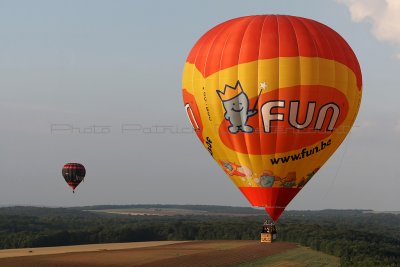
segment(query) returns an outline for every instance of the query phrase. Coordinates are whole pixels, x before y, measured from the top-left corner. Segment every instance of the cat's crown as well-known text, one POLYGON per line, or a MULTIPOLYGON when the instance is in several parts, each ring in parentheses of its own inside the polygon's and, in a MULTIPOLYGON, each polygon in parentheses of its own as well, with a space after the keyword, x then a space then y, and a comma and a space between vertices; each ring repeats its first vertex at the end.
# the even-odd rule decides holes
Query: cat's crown
POLYGON ((243 92, 243 90, 239 80, 238 80, 235 86, 233 87, 227 84, 225 86, 223 92, 219 90, 216 90, 216 91, 223 102, 231 99, 237 96, 243 92))

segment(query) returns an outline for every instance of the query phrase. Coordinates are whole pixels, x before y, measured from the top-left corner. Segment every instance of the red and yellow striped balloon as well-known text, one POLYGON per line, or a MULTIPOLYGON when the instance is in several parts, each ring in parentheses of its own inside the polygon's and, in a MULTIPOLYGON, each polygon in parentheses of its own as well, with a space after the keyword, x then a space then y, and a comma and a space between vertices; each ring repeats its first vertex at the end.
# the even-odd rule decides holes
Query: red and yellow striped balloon
POLYGON ((218 25, 210 30, 199 39, 190 52, 184 67, 182 84, 185 109, 191 123, 203 145, 232 180, 253 206, 264 207, 273 219, 276 221, 289 203, 341 144, 351 128, 358 112, 362 93, 362 79, 360 67, 354 52, 339 34, 325 25, 310 19, 284 15, 259 15, 242 17, 230 20, 218 25))

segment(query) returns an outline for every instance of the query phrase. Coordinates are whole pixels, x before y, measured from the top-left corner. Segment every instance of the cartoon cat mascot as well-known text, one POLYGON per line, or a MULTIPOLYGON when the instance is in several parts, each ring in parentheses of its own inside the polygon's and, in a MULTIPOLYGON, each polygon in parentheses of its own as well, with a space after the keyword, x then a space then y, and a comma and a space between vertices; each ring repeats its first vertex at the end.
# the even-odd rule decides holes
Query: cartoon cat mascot
POLYGON ((241 87, 240 81, 237 81, 236 86, 232 87, 226 84, 223 92, 217 89, 217 92, 223 104, 225 111, 224 118, 230 122, 228 129, 230 133, 235 134, 241 131, 245 133, 251 133, 254 131, 253 127, 247 125, 248 118, 255 115, 258 111, 255 109, 249 110, 249 101, 248 97, 241 87))

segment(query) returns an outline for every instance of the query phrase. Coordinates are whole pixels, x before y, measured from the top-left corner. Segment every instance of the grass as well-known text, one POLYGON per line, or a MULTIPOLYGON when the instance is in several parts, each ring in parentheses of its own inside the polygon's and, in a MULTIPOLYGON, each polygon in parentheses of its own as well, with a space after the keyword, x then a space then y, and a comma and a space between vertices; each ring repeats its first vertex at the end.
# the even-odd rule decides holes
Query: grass
POLYGON ((300 247, 295 249, 279 254, 260 259, 253 262, 246 263, 234 266, 237 267, 262 267, 266 266, 271 267, 275 266, 278 267, 304 267, 302 266, 313 267, 325 266, 330 267, 336 267, 340 265, 340 261, 339 258, 316 251, 306 247, 300 247))

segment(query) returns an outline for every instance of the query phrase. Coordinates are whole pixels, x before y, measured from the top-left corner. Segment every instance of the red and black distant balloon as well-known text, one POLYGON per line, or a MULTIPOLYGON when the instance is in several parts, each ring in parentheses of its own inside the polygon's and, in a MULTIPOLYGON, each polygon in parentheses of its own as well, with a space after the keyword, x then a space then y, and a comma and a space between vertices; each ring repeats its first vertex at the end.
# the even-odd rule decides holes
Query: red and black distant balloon
POLYGON ((86 172, 85 168, 82 164, 78 163, 68 163, 66 164, 65 164, 62 170, 62 174, 64 178, 68 185, 72 188, 74 193, 75 188, 82 182, 85 176, 86 172))

